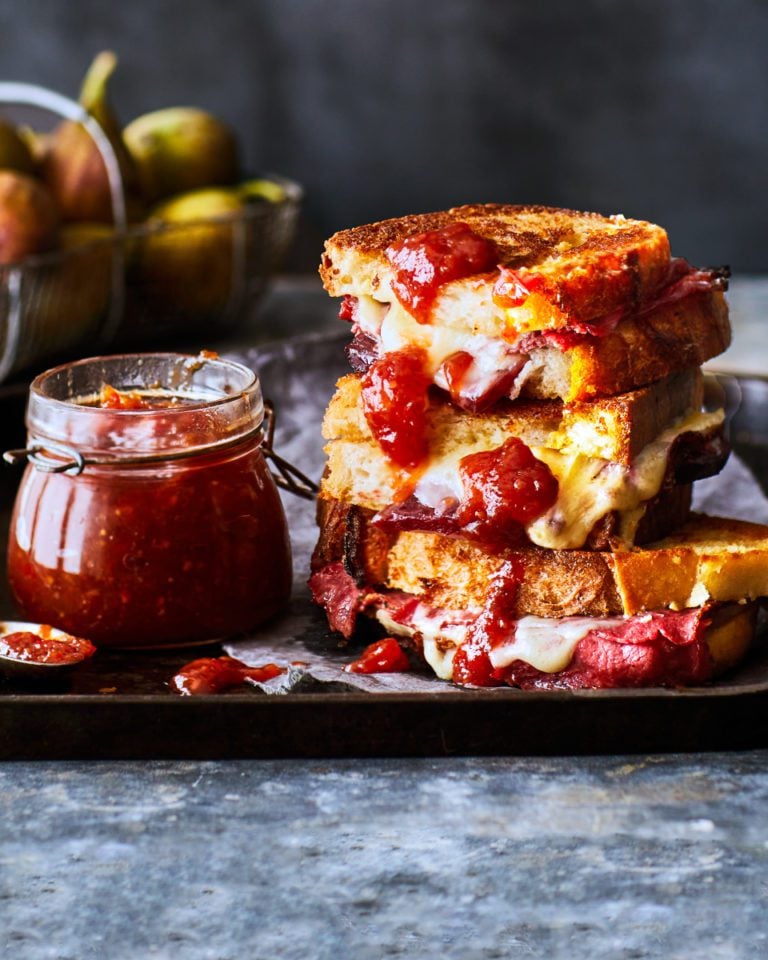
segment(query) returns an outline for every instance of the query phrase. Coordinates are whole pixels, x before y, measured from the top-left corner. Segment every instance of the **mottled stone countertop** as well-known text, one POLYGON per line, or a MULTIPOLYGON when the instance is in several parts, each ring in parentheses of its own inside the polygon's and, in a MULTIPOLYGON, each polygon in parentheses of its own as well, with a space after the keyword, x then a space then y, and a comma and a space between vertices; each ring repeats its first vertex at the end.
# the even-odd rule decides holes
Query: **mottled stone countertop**
MULTIPOLYGON (((743 753, 601 757, 288 760, 181 762, 18 762, 0 766, 0 944, 3 956, 17 960, 117 960, 152 957, 187 960, 365 960, 392 956, 456 958, 698 958, 727 960, 768 956, 768 750, 743 753)), ((332 326, 334 312, 309 281, 281 281, 262 310, 258 340, 332 326)), ((766 281, 740 280, 734 284, 735 327, 749 342, 750 374, 768 371, 768 347, 755 306, 766 301, 766 281)))
POLYGON ((377 960, 384 957, 487 958, 657 958, 730 960, 768 955, 765 902, 768 885, 768 752, 650 757, 101 763, 19 763, 0 767, 0 941, 4 957, 61 960, 145 958, 212 960, 377 960))

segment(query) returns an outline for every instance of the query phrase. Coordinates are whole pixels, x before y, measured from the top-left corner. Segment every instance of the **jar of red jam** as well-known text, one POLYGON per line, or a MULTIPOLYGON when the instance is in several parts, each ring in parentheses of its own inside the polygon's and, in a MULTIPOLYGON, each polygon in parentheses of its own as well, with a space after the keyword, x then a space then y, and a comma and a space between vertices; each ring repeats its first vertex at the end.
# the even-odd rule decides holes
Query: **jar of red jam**
POLYGON ((208 356, 191 357, 174 354, 137 354, 83 360, 52 369, 33 380, 27 412, 28 448, 23 452, 29 460, 16 500, 9 537, 8 574, 14 597, 23 615, 109 647, 153 647, 195 644, 236 635, 255 627, 287 605, 291 582, 290 544, 282 504, 264 455, 264 405, 257 375, 240 364, 208 356))

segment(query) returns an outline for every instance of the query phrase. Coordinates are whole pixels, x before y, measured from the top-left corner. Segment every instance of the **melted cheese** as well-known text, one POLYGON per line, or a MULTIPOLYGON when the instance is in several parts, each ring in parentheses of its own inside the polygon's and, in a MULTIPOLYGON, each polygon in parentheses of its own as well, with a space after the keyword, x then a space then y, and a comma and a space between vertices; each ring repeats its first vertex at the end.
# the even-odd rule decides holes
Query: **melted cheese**
POLYGON ((480 440, 474 443, 463 444, 437 457, 433 456, 428 465, 419 478, 413 492, 416 498, 427 507, 437 510, 447 501, 461 499, 463 491, 459 470, 460 461, 466 456, 491 449, 486 441, 480 440))
POLYGON ((461 394, 468 397, 480 395, 505 371, 519 365, 519 356, 502 337, 486 335, 475 331, 436 324, 419 324, 396 300, 389 304, 384 304, 367 297, 360 297, 358 307, 358 324, 365 332, 378 337, 381 351, 386 353, 412 346, 421 346, 427 352, 427 374, 437 386, 447 390, 448 385, 440 369, 445 360, 454 353, 461 351, 472 355, 473 362, 463 379, 461 394))
POLYGON ((379 337, 384 318, 389 310, 389 304, 380 302, 368 296, 363 296, 358 298, 355 316, 356 322, 362 331, 374 337, 379 337))
MULTIPOLYGON (((590 531, 601 518, 613 511, 628 515, 623 534, 630 535, 642 516, 642 503, 655 497, 659 491, 666 472, 669 449, 676 438, 684 432, 703 432, 719 425, 724 417, 723 410, 710 413, 693 412, 663 432, 643 449, 630 467, 613 462, 585 456, 578 452, 558 450, 545 446, 531 446, 533 455, 548 465, 559 483, 558 500, 546 513, 525 527, 529 539, 539 546, 552 549, 571 549, 583 546, 590 531)), ((428 508, 437 509, 448 500, 461 500, 463 490, 459 472, 460 461, 466 456, 492 448, 481 440, 433 458, 421 475, 414 489, 415 497, 428 508)))
MULTIPOLYGON (((608 629, 623 621, 622 617, 606 618, 573 617, 558 619, 524 616, 515 622, 515 628, 510 637, 493 648, 490 653, 490 662, 495 669, 502 669, 517 661, 521 661, 544 673, 555 673, 567 668, 578 644, 591 630, 608 629)), ((397 623, 389 617, 385 609, 378 609, 376 617, 388 632, 401 635, 419 634, 423 645, 423 656, 436 675, 444 680, 452 679, 454 657, 458 648, 466 640, 470 626, 467 615, 433 610, 420 603, 405 624, 397 623)))
POLYGON ((479 611, 469 614, 452 614, 448 611, 435 611, 424 604, 419 604, 411 615, 407 624, 398 623, 391 619, 384 608, 377 609, 376 618, 390 634, 409 636, 418 633, 422 641, 424 658, 437 676, 444 680, 452 680, 453 660, 458 647, 466 640, 469 625, 468 621, 479 615, 479 611))
POLYGON ((610 630, 621 618, 598 619, 585 617, 572 617, 560 619, 550 619, 533 616, 524 616, 517 621, 514 635, 508 640, 494 647, 490 653, 490 662, 495 669, 507 667, 516 660, 522 661, 545 673, 556 673, 566 668, 571 661, 577 645, 590 631, 601 628, 610 630))
POLYGON ((676 438, 685 432, 704 432, 722 423, 724 412, 720 410, 711 413, 693 412, 668 428, 642 450, 630 467, 540 447, 532 447, 533 454, 548 465, 559 482, 558 500, 550 510, 527 527, 528 537, 542 547, 557 549, 575 548, 583 545, 589 532, 598 521, 609 512, 636 511, 640 504, 655 497, 659 491, 666 472, 670 447, 676 438))

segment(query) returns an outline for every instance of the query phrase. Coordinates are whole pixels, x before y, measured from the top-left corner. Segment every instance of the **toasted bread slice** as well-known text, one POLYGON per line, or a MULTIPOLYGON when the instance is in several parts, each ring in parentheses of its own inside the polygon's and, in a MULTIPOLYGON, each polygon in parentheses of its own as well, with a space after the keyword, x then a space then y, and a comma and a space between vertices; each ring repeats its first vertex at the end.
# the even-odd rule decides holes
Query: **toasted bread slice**
POLYGON ((463 495, 460 462, 468 455, 500 449, 511 436, 522 440, 559 481, 557 500, 544 514, 526 523, 519 537, 547 548, 570 549, 618 538, 629 544, 664 535, 685 520, 688 500, 684 491, 671 492, 676 482, 683 483, 718 471, 728 453, 721 436, 722 412, 701 414, 702 376, 695 368, 628 395, 566 407, 556 401, 516 401, 485 415, 463 413, 448 402, 436 400, 430 405, 427 435, 430 454, 428 462, 413 475, 393 465, 379 449, 363 413, 360 378, 352 374, 340 380, 325 417, 323 432, 327 440, 328 466, 322 482, 322 496, 377 512, 387 511, 388 522, 394 522, 392 505, 408 499, 412 528, 447 530, 445 524, 435 526, 435 516, 446 516, 463 495), (696 475, 678 477, 680 465, 694 442, 701 448, 696 475), (422 512, 425 522, 420 524, 414 510, 422 512), (605 520, 611 515, 613 523, 606 529, 605 520), (662 489, 669 503, 660 502, 662 489), (647 522, 637 527, 646 512, 647 522))
MULTIPOLYGON (((701 409, 703 397, 703 379, 699 368, 694 366, 665 378, 649 386, 607 398, 565 405, 559 401, 524 400, 499 404, 487 414, 462 413, 449 403, 437 400, 430 404, 428 429, 431 447, 440 450, 476 444, 481 438, 486 449, 499 445, 510 435, 517 435, 530 446, 545 446, 629 465, 643 449, 670 425, 701 409)), ((362 409, 360 376, 350 374, 339 379, 325 416, 322 429, 324 440, 352 443, 368 443, 374 440, 362 409)))
MULTIPOLYGON (((582 400, 633 390, 683 368, 698 365, 725 350, 731 339, 724 296, 727 271, 695 270, 683 261, 670 259, 668 240, 663 228, 646 222, 545 207, 477 205, 376 223, 337 233, 327 241, 320 272, 331 295, 351 297, 354 302, 343 314, 354 321, 353 369, 361 370, 380 355, 414 345, 424 350, 427 375, 442 389, 447 389, 444 363, 459 353, 471 356, 472 364, 452 393, 454 401, 468 410, 484 409, 500 395, 582 400), (402 297, 402 266, 391 253, 399 243, 410 242, 462 223, 484 242, 495 243, 497 267, 437 283, 431 295, 428 320, 402 297)), ((417 271, 420 283, 431 270, 417 271)), ((412 266, 424 262, 416 255, 412 266)))
POLYGON ((523 396, 546 398, 560 397, 571 403, 629 391, 691 366, 699 366, 727 349, 732 339, 727 304, 722 292, 715 290, 663 305, 639 318, 629 317, 603 337, 588 339, 563 352, 547 346, 531 350, 529 375, 520 389, 523 396))
MULTIPOLYGON (((456 222, 466 224, 476 235, 495 244, 499 267, 512 269, 524 284, 534 276, 545 281, 549 291, 546 297, 535 293, 533 300, 518 307, 501 307, 494 313, 503 324, 511 324, 518 332, 567 326, 574 317, 584 321, 601 317, 628 303, 642 302, 665 280, 671 253, 666 232, 659 226, 643 221, 541 206, 487 204, 462 206, 441 212, 402 217, 338 232, 326 242, 320 272, 327 291, 334 296, 365 296, 391 303, 395 268, 387 254, 388 249, 410 237, 441 230, 456 222)), ((489 312, 489 292, 497 282, 495 276, 480 283, 472 275, 446 285, 432 308, 435 324, 447 324, 458 310, 471 317, 489 312)))
POLYGON ((513 345, 491 331, 477 332, 483 317, 459 312, 459 321, 466 329, 453 329, 419 324, 398 307, 370 309, 362 299, 358 306, 353 339, 347 351, 353 368, 362 373, 381 355, 413 344, 423 349, 426 373, 439 388, 447 389, 443 366, 450 357, 463 352, 473 358, 468 377, 452 395, 455 402, 468 411, 487 410, 499 395, 512 398, 561 399, 570 403, 624 393, 652 383, 681 370, 700 365, 724 351, 732 342, 727 303, 721 289, 697 290, 684 297, 661 302, 641 314, 630 314, 601 336, 577 336, 566 344, 538 334, 521 338, 513 345))
POLYGON ((604 617, 667 608, 678 610, 702 605, 707 602, 746 601, 768 596, 768 527, 747 522, 694 514, 673 535, 645 546, 609 552, 515 548, 492 553, 467 540, 440 534, 410 531, 385 536, 359 517, 351 524, 344 519, 343 506, 335 514, 327 507, 323 518, 324 524, 342 524, 321 538, 321 547, 315 558, 315 568, 341 557, 360 582, 421 597, 435 607, 457 610, 482 610, 490 585, 506 562, 514 562, 520 573, 513 596, 509 598, 508 615, 556 618, 575 616, 604 617))

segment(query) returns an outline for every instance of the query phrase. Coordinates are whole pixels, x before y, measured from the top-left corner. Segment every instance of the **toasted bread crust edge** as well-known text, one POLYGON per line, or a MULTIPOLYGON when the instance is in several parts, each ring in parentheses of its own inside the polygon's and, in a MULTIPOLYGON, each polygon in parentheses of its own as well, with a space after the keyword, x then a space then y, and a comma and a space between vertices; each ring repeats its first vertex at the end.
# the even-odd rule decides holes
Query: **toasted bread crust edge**
POLYGON ((469 541, 428 532, 403 532, 386 536, 367 525, 349 535, 346 519, 347 505, 325 502, 320 539, 313 562, 313 569, 342 558, 350 574, 373 584, 423 597, 431 605, 453 609, 481 609, 485 602, 489 585, 507 559, 515 559, 522 574, 514 597, 510 601, 510 616, 530 615, 546 617, 629 615, 662 608, 685 609, 708 602, 749 601, 768 596, 768 526, 693 513, 673 535, 647 546, 607 552, 583 550, 549 550, 536 547, 510 548, 494 554, 469 541))
MULTIPOLYGON (((627 392, 652 383, 688 367, 698 366, 727 349, 731 342, 731 331, 726 300, 721 290, 692 296, 683 301, 663 306, 638 318, 626 318, 609 334, 572 348, 567 355, 570 360, 569 389, 564 399, 569 403, 580 402, 627 392)), ((533 378, 524 385, 523 396, 544 397, 539 380, 533 378)))
POLYGON ((544 260, 550 263, 571 263, 573 252, 580 261, 620 255, 633 263, 646 259, 639 253, 648 252, 647 276, 639 280, 651 285, 658 280, 660 269, 670 258, 668 238, 663 228, 652 223, 614 215, 537 205, 469 204, 442 211, 408 215, 358 226, 337 232, 325 242, 319 272, 325 288, 331 296, 373 294, 382 284, 389 285, 391 267, 386 258, 387 247, 411 236, 437 230, 458 222, 466 223, 474 232, 496 244, 501 265, 536 269, 544 260))

